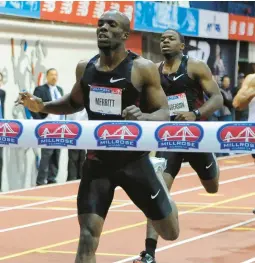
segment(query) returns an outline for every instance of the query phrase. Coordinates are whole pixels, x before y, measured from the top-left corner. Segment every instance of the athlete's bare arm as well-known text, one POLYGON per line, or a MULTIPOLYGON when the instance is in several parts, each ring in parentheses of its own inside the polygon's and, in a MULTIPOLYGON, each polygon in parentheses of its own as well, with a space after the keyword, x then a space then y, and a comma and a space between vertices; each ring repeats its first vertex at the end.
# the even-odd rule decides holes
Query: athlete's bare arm
POLYGON ((80 80, 84 72, 86 66, 86 62, 82 61, 83 62, 79 62, 76 68, 76 82, 73 87, 72 91, 68 94, 60 99, 55 101, 44 103, 44 106, 43 111, 44 113, 59 114, 70 114, 83 110, 84 106, 83 92, 82 91, 80 84, 80 80))
POLYGON ((155 111, 150 114, 146 114, 147 116, 147 120, 152 121, 165 121, 163 120, 169 121, 170 119, 169 112, 169 108, 167 98, 163 89, 161 86, 161 84, 159 72, 157 66, 152 62, 148 60, 143 59, 143 65, 141 75, 143 77, 145 93, 147 97, 147 106, 148 104, 150 110, 155 111))
POLYGON ((199 109, 200 113, 201 113, 201 117, 210 117, 216 110, 220 109, 223 105, 223 98, 220 91, 219 87, 215 80, 213 78, 211 71, 207 65, 202 61, 196 60, 192 60, 189 64, 189 69, 188 71, 192 74, 194 78, 199 80, 201 86, 206 94, 209 95, 209 100, 204 103, 199 109))
POLYGON ((234 98, 233 103, 234 108, 235 108, 238 110, 242 110, 246 108, 250 102, 255 96, 255 74, 249 74, 245 79, 240 90, 239 90, 237 94, 234 98))
POLYGON ((22 104, 30 110, 34 112, 38 112, 54 114, 59 115, 71 114, 80 111, 84 108, 83 94, 82 89, 80 84, 80 80, 82 76, 85 69, 87 63, 84 60, 78 63, 76 70, 76 82, 73 87, 72 92, 55 101, 48 102, 44 102, 39 98, 27 92, 20 93, 19 99, 16 102, 16 104, 22 104))
POLYGON ((151 113, 142 113, 138 107, 132 106, 128 107, 124 111, 124 117, 127 112, 131 112, 134 117, 138 120, 151 121, 170 121, 169 113, 169 109, 167 99, 165 94, 161 86, 160 77, 157 66, 152 61, 142 58, 140 58, 135 61, 134 67, 135 65, 136 74, 137 78, 134 82, 143 88, 143 93, 146 98, 147 106, 151 113))

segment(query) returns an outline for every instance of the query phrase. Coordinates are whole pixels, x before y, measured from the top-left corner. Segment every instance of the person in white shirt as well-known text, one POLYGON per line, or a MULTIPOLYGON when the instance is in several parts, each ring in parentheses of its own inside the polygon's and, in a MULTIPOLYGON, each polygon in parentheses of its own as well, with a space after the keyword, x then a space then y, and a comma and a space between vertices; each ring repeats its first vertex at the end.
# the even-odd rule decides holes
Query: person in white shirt
MULTIPOLYGON (((41 158, 36 182, 37 186, 47 184, 56 183, 56 179, 58 171, 59 165, 60 149, 45 149, 41 148, 41 158)), ((47 83, 41 86, 36 87, 33 94, 38 97, 42 99, 43 102, 54 101, 62 97, 63 95, 63 89, 57 85, 58 75, 57 71, 54 67, 47 70, 46 75, 47 83)), ((47 114, 39 112, 37 113, 31 112, 32 117, 35 119, 54 120, 52 121, 62 120, 66 119, 64 115, 59 115, 47 114)))
MULTIPOLYGON (((68 172, 67 181, 78 180, 76 179, 81 179, 83 163, 85 159, 86 153, 86 151, 85 150, 75 149, 68 149, 68 172)), ((66 120, 75 121, 81 121, 88 120, 88 117, 87 112, 84 108, 82 111, 73 114, 67 115, 66 116, 66 120)))

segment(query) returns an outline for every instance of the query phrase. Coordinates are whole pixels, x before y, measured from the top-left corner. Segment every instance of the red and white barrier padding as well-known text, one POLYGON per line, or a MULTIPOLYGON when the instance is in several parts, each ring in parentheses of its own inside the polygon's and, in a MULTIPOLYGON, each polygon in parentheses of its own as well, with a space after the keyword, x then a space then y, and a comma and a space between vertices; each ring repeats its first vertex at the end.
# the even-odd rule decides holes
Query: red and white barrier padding
POLYGON ((0 120, 0 146, 5 147, 58 148, 108 150, 137 151, 165 151, 188 152, 241 153, 255 153, 255 122, 147 122, 125 121, 58 121, 26 120, 0 120))

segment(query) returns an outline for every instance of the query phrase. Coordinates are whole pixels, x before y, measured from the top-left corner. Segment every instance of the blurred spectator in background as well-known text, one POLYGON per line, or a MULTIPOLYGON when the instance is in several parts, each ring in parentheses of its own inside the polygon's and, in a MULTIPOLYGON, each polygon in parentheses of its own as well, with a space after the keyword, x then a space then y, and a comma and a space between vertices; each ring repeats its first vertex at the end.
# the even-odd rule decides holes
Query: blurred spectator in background
MULTIPOLYGON (((83 162, 84 162, 86 154, 86 152, 85 150, 75 149, 68 149, 68 172, 67 181, 78 180, 76 179, 81 179, 83 162)), ((66 119, 70 121, 81 121, 88 120, 87 112, 84 108, 83 111, 82 111, 69 115, 66 116, 66 119)))
MULTIPOLYGON (((42 148, 41 151, 41 157, 36 184, 40 185, 56 183, 56 179, 58 172, 59 165, 60 149, 56 149, 42 148)), ((50 68, 46 73, 46 77, 47 81, 44 85, 36 87, 34 91, 34 95, 40 98, 45 102, 57 100, 59 98, 63 96, 63 89, 56 85, 58 80, 58 74, 56 68, 50 68)), ((64 120, 66 116, 41 113, 37 113, 31 112, 34 119, 41 119, 53 121, 64 120)))
MULTIPOLYGON (((233 112, 234 112, 233 106, 232 103, 233 100, 232 91, 230 87, 230 79, 228 75, 224 75, 221 80, 220 90, 223 97, 223 107, 219 110, 213 113, 213 116, 208 119, 211 121, 230 121, 234 120, 233 112)), ((208 95, 204 94, 205 101, 206 100, 208 99, 208 95)))
MULTIPOLYGON (((235 113, 235 120, 238 121, 247 121, 248 119, 248 114, 249 112, 248 107, 245 108, 241 110, 237 110, 236 108, 235 113)), ((244 73, 240 73, 238 76, 238 85, 234 88, 232 92, 233 98, 236 96, 242 85, 245 78, 245 77, 244 73)))
POLYGON ((232 103, 233 99, 232 92, 230 86, 230 79, 228 75, 224 75, 222 78, 222 82, 220 88, 223 98, 223 107, 221 108, 217 117, 218 121, 232 121, 233 119, 233 113, 232 115, 233 107, 232 103))
MULTIPOLYGON (((234 116, 233 115, 234 109, 232 103, 233 99, 232 92, 230 86, 230 79, 228 75, 224 75, 221 80, 221 83, 220 90, 223 97, 223 107, 219 110, 215 112, 214 111, 213 117, 209 120, 214 121, 225 121, 225 122, 234 120, 234 116)), ((230 154, 226 153, 216 153, 216 157, 224 156, 228 156, 230 154)))
MULTIPOLYGON (((4 119, 4 106, 6 94, 4 90, 3 89, 3 82, 4 78, 2 73, 0 71, 0 119, 4 119)), ((2 176, 3 160, 3 147, 0 147, 0 191, 1 193, 2 185, 2 176)))
POLYGON ((223 77, 226 71, 222 57, 222 55, 221 48, 219 44, 216 44, 215 49, 215 60, 213 66, 213 70, 212 70, 214 78, 220 87, 220 81, 223 77))

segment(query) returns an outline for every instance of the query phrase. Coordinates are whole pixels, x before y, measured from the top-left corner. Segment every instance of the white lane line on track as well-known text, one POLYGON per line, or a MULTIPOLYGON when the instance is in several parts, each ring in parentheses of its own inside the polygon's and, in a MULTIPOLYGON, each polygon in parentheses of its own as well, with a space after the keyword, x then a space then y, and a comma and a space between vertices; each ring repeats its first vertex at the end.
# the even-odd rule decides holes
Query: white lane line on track
MULTIPOLYGON (((61 217, 59 217, 43 221, 36 222, 28 224, 16 226, 14 227, 2 229, 0 229, 0 233, 21 229, 33 226, 40 225, 48 223, 62 220, 72 218, 77 216, 77 214, 72 214, 72 215, 61 217)), ((253 178, 255 178, 255 175, 247 175, 249 176, 244 176, 233 179, 228 180, 220 182, 220 184, 226 184, 243 180, 253 178)), ((178 195, 203 189, 203 186, 199 186, 201 187, 196 187, 174 192, 170 195, 178 195)), ((134 203, 132 202, 131 201, 124 204, 116 205, 111 207, 111 210, 115 208, 119 208, 131 205, 134 203)), ((178 214, 186 214, 187 212, 183 211, 185 212, 181 212, 178 214)), ((8 210, 8 211, 13 210, 13 207, 8 210)), ((32 204, 30 204, 30 207, 34 205, 32 204)), ((210 205, 210 203, 208 206, 209 209, 210 205)), ((1 209, 0 212, 2 211, 1 209)))
MULTIPOLYGON (((2 209, 0 209, 0 213, 9 211, 13 210, 17 210, 23 208, 31 207, 45 204, 62 201, 65 200, 72 199, 77 197, 76 195, 73 195, 69 196, 48 200, 37 202, 21 205, 16 206, 2 209)), ((185 193, 196 191, 205 188, 202 186, 197 186, 199 187, 195 187, 182 190, 171 193, 171 196, 173 196, 185 193)), ((255 176, 255 175, 250 175, 246 176, 238 177, 237 178, 226 180, 219 183, 221 185, 228 183, 230 183, 246 179, 254 178, 255 176)), ((130 202, 125 205, 134 203, 130 201, 130 202)))
POLYGON ((253 258, 252 258, 248 260, 241 262, 244 263, 251 263, 255 262, 255 257, 253 258))
MULTIPOLYGON (((219 234, 227 231, 241 226, 246 225, 255 221, 255 217, 252 217, 254 218, 244 221, 234 224, 228 226, 217 230, 205 233, 206 234, 199 235, 186 239, 180 241, 170 245, 164 246, 160 248, 156 249, 156 252, 160 252, 171 248, 179 246, 196 241, 202 239, 219 234)), ((133 262, 131 261, 140 257, 138 256, 134 257, 130 257, 122 260, 116 261, 113 263, 118 263, 133 262)), ((245 263, 248 263, 249 261, 247 262, 245 263)), ((254 261, 250 261, 251 262, 253 262, 254 261)))
MULTIPOLYGON (((65 216, 53 218, 52 219, 40 221, 27 224, 3 229, 0 229, 0 233, 9 232, 15 230, 22 229, 26 228, 40 225, 54 222, 63 220, 68 219, 75 217, 77 217, 77 214, 73 214, 71 215, 65 216)), ((120 204, 122 205, 117 205, 110 207, 110 211, 112 209, 121 208, 126 206, 129 204, 120 204)))
MULTIPOLYGON (((67 185, 72 184, 76 184, 80 182, 80 180, 75 180, 73 181, 65 182, 63 183, 53 184, 42 186, 38 186, 25 189, 12 190, 7 192, 1 192, 0 195, 6 195, 14 193, 25 192, 29 191, 55 187, 67 185)), ((249 163, 251 162, 243 164, 232 166, 228 166, 220 168, 220 171, 231 169, 231 167, 241 168, 247 166, 245 165, 249 166, 255 163, 249 163)), ((219 160, 226 159, 235 159, 243 156, 250 155, 248 154, 239 154, 241 155, 231 156, 220 157, 216 158, 219 160)), ((189 173, 177 176, 176 179, 190 176, 195 175, 197 174, 193 172, 194 173, 189 173)), ((120 189, 119 187, 118 189, 120 189)))

